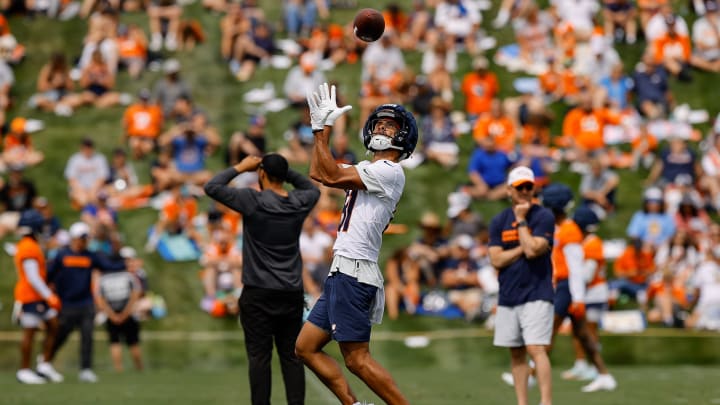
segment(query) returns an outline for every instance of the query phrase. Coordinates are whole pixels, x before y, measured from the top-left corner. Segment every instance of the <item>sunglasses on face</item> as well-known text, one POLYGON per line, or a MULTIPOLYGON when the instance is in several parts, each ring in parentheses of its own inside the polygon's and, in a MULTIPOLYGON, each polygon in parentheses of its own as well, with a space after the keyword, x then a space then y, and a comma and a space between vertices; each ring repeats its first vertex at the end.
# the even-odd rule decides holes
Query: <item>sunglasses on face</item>
POLYGON ((516 186, 513 187, 518 191, 522 192, 523 191, 532 191, 534 187, 534 185, 530 183, 523 183, 523 184, 516 186))

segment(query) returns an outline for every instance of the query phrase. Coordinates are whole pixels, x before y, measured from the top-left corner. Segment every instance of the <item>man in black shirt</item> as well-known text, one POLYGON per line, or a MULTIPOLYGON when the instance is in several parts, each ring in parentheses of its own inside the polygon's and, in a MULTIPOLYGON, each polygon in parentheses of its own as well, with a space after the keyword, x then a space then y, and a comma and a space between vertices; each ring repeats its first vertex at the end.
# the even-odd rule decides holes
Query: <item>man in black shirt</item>
POLYGON ((288 167, 287 159, 277 154, 270 154, 263 157, 247 156, 240 163, 219 173, 204 186, 206 194, 217 201, 241 213, 243 217, 243 270, 242 281, 244 286, 239 302, 241 323, 244 331, 249 365, 252 405, 269 404, 271 393, 271 361, 273 338, 276 343, 282 369, 288 404, 304 404, 305 391, 304 365, 294 354, 295 341, 302 326, 304 299, 302 279, 302 263, 299 247, 299 236, 305 219, 319 199, 320 193, 311 181, 288 167), (239 173, 257 171, 261 191, 248 188, 234 188, 226 185, 239 173), (283 186, 284 182, 290 183, 295 189, 288 192, 283 186))

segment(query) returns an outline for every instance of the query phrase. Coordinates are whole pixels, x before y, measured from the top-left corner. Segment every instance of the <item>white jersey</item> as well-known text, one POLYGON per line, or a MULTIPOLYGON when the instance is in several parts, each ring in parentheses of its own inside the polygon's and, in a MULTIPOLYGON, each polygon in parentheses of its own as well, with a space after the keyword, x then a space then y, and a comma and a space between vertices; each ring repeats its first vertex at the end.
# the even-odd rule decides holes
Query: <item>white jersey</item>
POLYGON ((362 259, 374 262, 378 261, 383 232, 389 224, 402 194, 405 182, 405 177, 402 167, 397 163, 387 160, 379 160, 374 162, 362 161, 355 166, 367 190, 347 190, 345 203, 343 209, 336 240, 333 248, 335 255, 340 255, 352 259, 362 259))

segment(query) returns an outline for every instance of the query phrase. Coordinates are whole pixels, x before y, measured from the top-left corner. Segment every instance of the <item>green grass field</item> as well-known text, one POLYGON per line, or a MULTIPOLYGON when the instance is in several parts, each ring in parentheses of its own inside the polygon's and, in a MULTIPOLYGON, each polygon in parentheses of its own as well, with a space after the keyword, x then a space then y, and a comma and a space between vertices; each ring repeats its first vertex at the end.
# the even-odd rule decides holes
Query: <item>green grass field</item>
MULTIPOLYGON (((234 320, 213 320, 197 307, 202 295, 196 263, 165 263, 156 255, 144 255, 152 289, 165 297, 169 310, 167 318, 145 322, 143 348, 148 367, 141 375, 129 370, 122 374, 112 373, 103 330, 99 330, 95 349, 97 370, 102 382, 92 386, 77 384, 77 341, 71 341, 58 358, 58 367, 67 377, 66 384, 31 387, 18 385, 13 377, 18 361, 16 328, 10 324, 9 305, 15 280, 11 258, 0 252, 0 300, 6 305, 0 312, 0 404, 84 403, 182 404, 249 403, 249 392, 242 334, 234 320)), ((388 367, 414 404, 505 404, 514 402, 513 391, 498 378, 510 360, 505 351, 493 348, 487 332, 467 322, 402 316, 399 321, 385 323, 375 329, 378 340, 372 344, 373 354, 388 367), (401 341, 407 334, 437 333, 427 348, 410 350, 401 341)), ((571 365, 570 340, 561 336, 553 355, 556 404, 720 404, 719 370, 710 366, 720 361, 719 336, 660 330, 647 332, 642 336, 603 336, 604 354, 621 387, 614 393, 580 394, 580 383, 559 381, 559 371, 571 365)), ((121 133, 121 107, 98 111, 83 108, 70 119, 32 111, 24 105, 34 90, 39 69, 54 50, 65 50, 69 56, 78 55, 87 24, 83 21, 58 22, 41 18, 30 21, 18 16, 9 20, 14 34, 28 49, 28 58, 16 69, 15 106, 8 115, 43 119, 47 128, 34 136, 34 144, 47 155, 44 164, 27 172, 35 180, 41 194, 48 196, 66 227, 79 217, 70 207, 61 175, 67 160, 85 134, 93 137, 103 153, 117 146, 121 133)), ((241 97, 248 90, 270 82, 280 89, 286 71, 265 69, 258 71, 254 80, 244 84, 236 83, 219 57, 219 17, 204 13, 198 3, 186 7, 186 13, 200 20, 209 40, 194 50, 176 54, 183 67, 183 77, 192 85, 195 101, 207 112, 225 140, 234 130, 247 128, 247 117, 241 97)), ((444 215, 447 194, 465 178, 464 170, 473 142, 467 137, 461 140, 461 168, 449 174, 430 164, 408 172, 407 186, 396 219, 398 223, 414 225, 425 208, 444 215)), ((621 172, 620 209, 614 219, 604 224, 601 230, 604 237, 622 237, 628 220, 640 200, 640 185, 647 172, 621 172)), ((705 108, 713 115, 720 109, 720 101, 711 90, 718 77, 696 72, 692 84, 673 85, 678 101, 705 108)), ((145 231, 158 215, 151 209, 120 213, 120 225, 128 244, 140 249, 145 241, 145 231)), ((330 80, 337 80, 351 104, 360 85, 359 65, 344 65, 326 74, 330 80)), ((270 151, 282 146, 282 133, 296 118, 296 112, 285 111, 267 116, 270 151)), ((314 377, 308 375, 307 404, 331 404, 336 402, 314 377)), ((125 72, 118 75, 118 88, 135 94, 140 88, 151 86, 160 74, 148 72, 139 81, 131 81, 125 72)), ((381 259, 418 235, 413 226, 408 234, 386 236, 381 259)), ((642 51, 642 45, 618 47, 629 72, 642 51)), ((512 81, 517 75, 498 70, 502 97, 513 96, 512 81)), ((504 208, 504 203, 477 203, 473 206, 487 218, 504 208)), ((278 364, 274 364, 274 404, 284 399, 278 364)), ((280 1, 261 1, 271 21, 279 20, 280 1)), ((361 383, 353 379, 352 385, 363 399, 380 403, 361 383)), ((335 10, 331 19, 341 22, 350 21, 356 10, 335 10)), ((576 186, 580 179, 577 175, 561 171, 553 178, 576 186)), ((511 28, 490 32, 503 44, 511 41, 511 28)), ((135 22, 147 28, 145 15, 122 15, 122 22, 135 22)), ((460 55, 458 81, 471 63, 466 55, 460 55)), ((136 162, 137 172, 146 180, 150 162, 136 162)), ((405 55, 407 64, 419 66, 420 54, 416 52, 405 55)), ((358 7, 381 7, 386 2, 358 1, 358 7)), ((220 153, 209 162, 213 169, 222 168, 220 153)), ((491 20, 495 12, 484 13, 485 22, 491 20)), ((552 126, 557 134, 561 122, 558 118, 552 126)), ((354 140, 355 151, 363 153, 358 141, 354 140)), ((455 107, 462 106, 462 97, 455 98, 455 107)), ((532 392, 531 403, 538 401, 537 391, 532 392)), ((398 1, 409 10, 410 0, 398 1)), ((337 357, 337 348, 331 344, 330 352, 337 357)), ((206 207, 209 200, 203 199, 199 206, 206 207)), ((357 108, 352 116, 357 124, 357 108)))

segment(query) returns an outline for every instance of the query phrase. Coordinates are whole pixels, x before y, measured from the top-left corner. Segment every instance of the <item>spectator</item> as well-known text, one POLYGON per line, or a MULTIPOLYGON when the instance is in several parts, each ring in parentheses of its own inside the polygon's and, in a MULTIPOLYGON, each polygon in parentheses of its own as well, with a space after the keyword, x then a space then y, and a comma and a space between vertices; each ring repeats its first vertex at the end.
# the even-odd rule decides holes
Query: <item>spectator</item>
POLYGON ((619 176, 605 165, 601 157, 597 156, 590 159, 590 170, 586 173, 582 175, 580 186, 580 193, 582 197, 582 204, 589 206, 600 219, 604 219, 608 214, 614 212, 616 205, 616 193, 620 180, 619 176))
POLYGON ((555 12, 559 18, 560 22, 570 23, 579 42, 583 42, 589 39, 594 29, 594 17, 600 10, 599 4, 594 0, 554 0, 552 3, 555 12))
POLYGON ((660 118, 666 116, 669 112, 673 103, 673 98, 669 87, 667 70, 661 65, 657 64, 651 52, 646 51, 643 55, 640 63, 638 63, 632 77, 634 85, 635 101, 636 107, 642 115, 651 120, 660 118))
POLYGON ((701 202, 690 193, 685 193, 682 197, 674 217, 677 230, 677 232, 683 232, 689 235, 694 242, 698 243, 707 237, 712 223, 712 220, 703 207, 702 208, 701 202))
POLYGON ((450 243, 450 255, 441 274, 441 285, 448 290, 448 300, 453 304, 458 306, 468 321, 473 320, 480 313, 483 295, 482 288, 478 275, 479 269, 478 263, 472 259, 470 252, 474 246, 474 242, 472 237, 466 234, 460 234, 452 239, 450 243))
POLYGON ((252 22, 244 11, 241 4, 234 2, 227 3, 223 1, 223 8, 225 8, 226 13, 220 21, 220 30, 221 34, 220 43, 220 53, 223 59, 228 62, 231 60, 234 47, 237 39, 245 35, 250 31, 252 22))
POLYGON ((181 5, 175 0, 152 0, 147 7, 151 37, 149 49, 156 52, 161 50, 163 43, 163 32, 162 28, 165 22, 166 28, 164 38, 164 42, 165 48, 169 51, 175 51, 178 46, 178 41, 177 34, 183 10, 181 5))
POLYGON ((121 68, 127 69, 130 78, 135 79, 139 78, 145 68, 148 58, 147 47, 148 49, 148 42, 144 32, 140 27, 134 24, 118 26, 118 34, 116 39, 118 51, 118 61, 121 68))
POLYGON ((325 232, 317 221, 313 216, 308 216, 303 223, 303 228, 299 238, 300 252, 303 262, 304 281, 308 281, 305 285, 306 291, 315 299, 319 298, 324 286, 324 282, 328 275, 332 258, 332 248, 333 242, 332 237, 325 232))
POLYGON ((307 109, 300 110, 299 120, 292 124, 292 126, 286 130, 283 136, 287 143, 286 147, 279 149, 279 153, 291 163, 301 164, 305 164, 309 162, 311 152, 314 142, 314 138, 311 126, 309 113, 307 109))
POLYGON ((602 93, 601 97, 604 103, 608 103, 611 109, 619 111, 624 111, 629 107, 630 103, 631 94, 634 85, 632 80, 623 71, 623 66, 622 62, 617 62, 611 69, 610 74, 602 78, 598 84, 602 93))
POLYGON ((674 219, 665 212, 663 197, 663 192, 658 188, 653 187, 646 190, 643 196, 644 198, 642 210, 636 212, 631 219, 626 231, 628 236, 637 241, 638 245, 645 250, 654 250, 663 243, 669 240, 676 231, 674 219))
POLYGON ((100 59, 105 62, 109 71, 114 78, 117 73, 118 65, 118 45, 116 40, 118 21, 118 12, 110 8, 104 7, 98 12, 94 13, 90 20, 87 34, 84 40, 82 52, 76 67, 81 71, 91 64, 94 57, 93 54, 98 50, 101 55, 100 59))
POLYGON ((445 259, 449 256, 448 241, 442 235, 442 227, 439 217, 434 213, 430 211, 425 211, 421 217, 419 223, 421 234, 407 249, 407 254, 409 258, 419 266, 419 282, 430 287, 434 287, 438 285, 438 279, 443 268, 445 259))
POLYGON ((427 160, 433 161, 439 163, 444 169, 450 169, 456 166, 458 162, 459 148, 456 139, 461 135, 452 122, 449 115, 450 105, 440 98, 436 96, 431 102, 430 114, 422 118, 420 125, 423 147, 423 151, 427 160))
POLYGON ((468 166, 468 173, 470 184, 463 190, 475 199, 492 200, 490 201, 499 200, 505 198, 507 193, 505 183, 504 185, 506 174, 514 162, 509 154, 497 149, 497 145, 493 142, 486 142, 483 147, 476 147, 471 156, 468 166))
POLYGON ((33 147, 32 141, 28 130, 27 120, 22 117, 16 117, 10 123, 9 131, 5 136, 3 143, 3 148, 2 159, 8 166, 27 167, 34 166, 42 162, 44 158, 44 154, 33 147))
POLYGON ((715 330, 720 329, 720 317, 717 316, 720 312, 720 245, 715 245, 709 251, 704 262, 698 268, 692 280, 692 285, 694 288, 693 310, 691 316, 685 321, 685 326, 689 328, 715 330))
POLYGON ((230 63, 230 69, 234 76, 241 82, 246 82, 252 77, 259 63, 263 62, 268 63, 271 56, 275 52, 275 48, 272 30, 267 22, 258 22, 251 27, 249 32, 244 35, 238 37, 235 42, 230 63))
POLYGON ((391 97, 398 89, 403 73, 407 69, 402 51, 396 44, 396 33, 387 29, 379 40, 368 45, 362 56, 362 68, 361 79, 362 85, 360 105, 360 122, 364 122, 370 112, 376 105, 389 102, 391 97))
POLYGON ((28 105, 32 108, 38 108, 44 111, 54 111, 59 115, 67 115, 72 112, 67 103, 67 97, 73 89, 74 85, 70 75, 70 70, 67 64, 65 54, 61 52, 54 52, 51 56, 49 61, 41 68, 37 81, 37 93, 32 96, 28 101, 28 105))
POLYGON ((434 20, 434 26, 451 38, 451 42, 457 44, 463 44, 466 51, 471 55, 477 55, 481 51, 477 43, 477 38, 481 20, 481 15, 476 7, 470 1, 464 0, 445 0, 439 2, 436 6, 434 20))
POLYGON ((69 228, 70 244, 59 251, 49 267, 48 278, 50 284, 54 286, 62 304, 59 319, 60 323, 58 335, 54 343, 49 361, 53 359, 74 329, 79 328, 81 335, 81 352, 79 381, 83 382, 94 383, 98 381, 98 376, 92 371, 93 341, 93 331, 95 312, 92 285, 93 280, 97 278, 97 270, 109 271, 123 269, 126 265, 122 262, 112 262, 90 252, 87 248, 90 231, 88 225, 81 222, 76 222, 69 228))
POLYGON ((537 5, 533 3, 529 3, 522 11, 522 18, 518 19, 513 25, 517 44, 519 48, 519 60, 523 63, 529 65, 544 63, 553 52, 553 47, 551 35, 551 22, 541 14, 537 5))
POLYGON ((67 101, 68 106, 74 109, 80 106, 87 105, 92 105, 97 108, 104 108, 120 104, 127 105, 131 100, 131 96, 126 93, 121 93, 114 90, 116 84, 115 79, 115 74, 111 69, 99 50, 92 52, 92 57, 89 63, 82 69, 79 83, 82 88, 81 93, 68 96, 67 101))
MULTIPOLYGON (((659 12, 655 12, 643 27, 645 38, 648 44, 652 44, 657 39, 668 33, 668 21, 673 18, 672 29, 680 36, 689 36, 688 25, 682 17, 673 13, 672 5, 666 2, 659 0, 655 0, 657 3, 662 5, 656 8, 660 10, 659 12)), ((641 16, 641 23, 642 21, 642 14, 641 16)))
POLYGON ((353 165, 357 163, 357 157, 355 153, 350 149, 350 140, 348 135, 344 133, 334 135, 331 141, 331 152, 335 160, 339 164, 346 164, 353 165))
POLYGON ((138 94, 139 102, 131 105, 125 110, 123 117, 123 124, 124 130, 122 140, 124 144, 126 140, 134 159, 141 159, 153 151, 156 146, 156 140, 159 135, 162 128, 163 120, 163 115, 160 106, 150 101, 151 95, 149 90, 144 88, 138 94))
POLYGON ((283 8, 285 27, 287 33, 290 38, 307 37, 316 26, 316 21, 319 16, 324 19, 329 16, 328 4, 324 1, 314 0, 285 0, 283 3, 283 8))
POLYGON ((661 64, 673 75, 683 81, 690 81, 689 65, 691 56, 691 47, 690 40, 687 34, 683 35, 679 34, 675 29, 675 17, 672 13, 666 16, 667 32, 663 35, 658 37, 650 44, 656 64, 661 64))
POLYGON ((323 72, 317 69, 318 59, 317 55, 305 51, 299 58, 299 65, 294 67, 289 70, 284 83, 284 92, 291 105, 296 108, 306 108, 306 96, 317 89, 319 85, 327 81, 323 72))
POLYGON ((165 75, 160 81, 156 82, 153 92, 153 98, 157 104, 161 106, 164 116, 168 116, 174 108, 177 100, 181 97, 191 97, 191 93, 189 85, 180 77, 180 63, 175 59, 167 59, 163 65, 163 70, 165 75))
POLYGON ((200 185, 208 181, 211 176, 210 171, 206 167, 206 158, 210 155, 213 150, 219 146, 219 140, 207 133, 198 132, 195 125, 189 124, 183 124, 176 127, 175 129, 164 134, 158 139, 158 145, 162 148, 170 146, 173 154, 173 166, 177 172, 178 179, 182 182, 200 185))
POLYGON ((604 32, 606 37, 613 38, 615 42, 621 42, 624 36, 626 43, 631 45, 635 43, 637 38, 637 23, 636 19, 637 13, 637 7, 632 0, 603 0, 603 12, 604 32))
POLYGON ((700 187, 708 192, 711 198, 711 204, 715 210, 720 211, 720 134, 711 135, 712 143, 704 153, 701 159, 701 167, 704 174, 700 180, 700 187))
MULTIPOLYGON (((234 165, 238 163, 248 156, 253 156, 262 157, 266 152, 267 148, 266 125, 267 121, 265 117, 261 115, 250 116, 249 125, 246 131, 237 131, 232 134, 228 143, 226 162, 229 165, 234 165)), ((257 183, 257 177, 255 172, 248 172, 237 176, 234 183, 243 187, 257 183)))
POLYGON ((120 343, 121 338, 128 347, 136 370, 143 370, 143 364, 139 338, 140 324, 135 315, 135 310, 143 292, 143 287, 131 267, 138 268, 142 264, 136 256, 134 249, 130 247, 125 247, 120 250, 119 256, 126 261, 127 269, 116 271, 108 271, 99 276, 96 287, 95 296, 99 311, 107 316, 106 327, 110 344, 110 354, 115 371, 123 371, 122 350, 120 343))
POLYGON ((78 208, 81 208, 88 204, 95 202, 98 194, 109 174, 109 167, 105 156, 100 153, 96 152, 93 140, 87 137, 82 140, 79 152, 72 155, 68 161, 64 174, 69 184, 69 193, 71 202, 78 208))
POLYGON ((587 78, 593 84, 597 84, 604 78, 610 75, 614 66, 621 63, 620 57, 617 51, 607 43, 605 37, 599 34, 594 34, 587 44, 578 45, 574 56, 576 61, 573 67, 577 76, 587 78))
POLYGON ((655 161, 645 182, 646 186, 655 185, 664 188, 679 181, 692 185, 702 176, 702 168, 696 157, 695 152, 688 148, 687 141, 678 136, 672 136, 666 148, 660 152, 659 159, 655 161))
POLYGON ((517 146, 517 131, 513 122, 506 113, 501 100, 495 98, 491 103, 489 112, 480 116, 476 122, 472 134, 477 147, 485 147, 489 143, 494 143, 498 149, 508 154, 514 152, 517 146))
POLYGON ((690 64, 699 69, 714 72, 720 72, 720 16, 718 12, 718 3, 714 0, 705 1, 706 14, 694 21, 692 28, 692 43, 693 53, 690 59, 690 64))
POLYGON ((113 232, 117 230, 118 220, 118 215, 116 210, 108 205, 108 194, 103 190, 98 193, 97 202, 84 206, 81 213, 81 220, 89 226, 90 230, 90 236, 97 237, 107 232, 113 232))
POLYGON ((471 196, 461 191, 448 194, 448 205, 447 214, 448 220, 443 233, 450 239, 462 234, 470 235, 474 237, 487 229, 482 216, 471 209, 471 196))
POLYGON ((491 103, 499 91, 499 86, 496 75, 489 70, 489 64, 488 59, 482 56, 478 56, 473 59, 472 64, 472 71, 465 74, 462 79, 461 90, 465 97, 465 110, 469 116, 471 122, 482 114, 490 111, 491 103))
POLYGON ((213 316, 220 317, 227 315, 237 316, 239 310, 237 302, 243 287, 242 280, 242 254, 235 244, 234 236, 227 230, 222 230, 212 235, 212 241, 206 248, 199 262, 203 267, 202 276, 204 295, 202 307, 213 316))
POLYGON ((421 272, 418 263, 409 256, 409 247, 397 249, 388 260, 385 266, 385 302, 388 313, 388 317, 392 320, 398 319, 400 309, 402 305, 407 313, 412 315, 416 312, 417 307, 420 303, 421 291, 420 281, 421 277, 421 272))
POLYGON ((161 238, 166 234, 176 235, 181 234, 199 244, 200 238, 192 222, 198 212, 197 201, 190 193, 187 187, 179 183, 171 187, 169 195, 163 204, 158 220, 152 229, 145 247, 145 252, 151 252, 155 250, 161 238))

